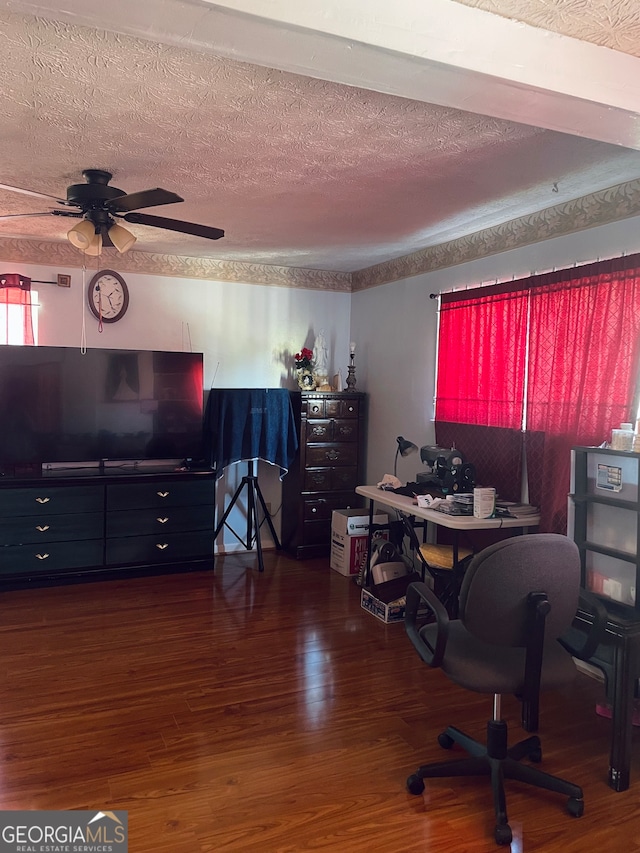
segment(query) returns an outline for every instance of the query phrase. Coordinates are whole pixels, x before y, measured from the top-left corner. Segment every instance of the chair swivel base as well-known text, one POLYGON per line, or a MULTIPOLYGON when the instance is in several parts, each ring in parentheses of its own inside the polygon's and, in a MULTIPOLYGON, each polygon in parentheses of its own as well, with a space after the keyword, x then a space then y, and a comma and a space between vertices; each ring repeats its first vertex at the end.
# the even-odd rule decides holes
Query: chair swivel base
POLYGON ((582 817, 584 810, 583 793, 580 787, 563 779, 546 773, 534 767, 519 763, 524 757, 536 763, 542 759, 540 740, 537 736, 529 737, 508 749, 507 745, 507 724, 501 720, 490 720, 487 725, 487 745, 473 739, 455 727, 449 727, 437 737, 441 748, 450 749, 456 742, 470 754, 467 758, 424 765, 407 779, 407 790, 416 797, 424 792, 424 778, 490 775, 494 802, 496 822, 494 835, 497 845, 511 844, 512 832, 508 822, 503 780, 510 778, 541 788, 563 794, 568 797, 567 810, 574 817, 582 817))

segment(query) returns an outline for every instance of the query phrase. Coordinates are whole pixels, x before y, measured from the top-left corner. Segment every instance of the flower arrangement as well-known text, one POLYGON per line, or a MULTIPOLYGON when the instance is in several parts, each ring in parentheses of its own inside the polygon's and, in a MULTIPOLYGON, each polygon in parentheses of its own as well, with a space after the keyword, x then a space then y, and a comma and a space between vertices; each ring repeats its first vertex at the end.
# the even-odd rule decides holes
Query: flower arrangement
POLYGON ((299 352, 294 355, 295 366, 297 370, 304 369, 311 369, 313 354, 312 350, 305 347, 299 352))

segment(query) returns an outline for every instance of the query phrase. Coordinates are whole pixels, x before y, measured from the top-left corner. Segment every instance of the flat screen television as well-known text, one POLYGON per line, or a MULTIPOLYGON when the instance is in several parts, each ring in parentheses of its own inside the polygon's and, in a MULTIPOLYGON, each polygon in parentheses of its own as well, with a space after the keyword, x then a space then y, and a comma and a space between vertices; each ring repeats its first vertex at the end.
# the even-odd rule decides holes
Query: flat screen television
POLYGON ((103 463, 108 460, 137 462, 146 460, 201 459, 203 452, 203 357, 201 353, 92 349, 82 352, 79 348, 11 346, 0 347, 0 474, 12 476, 27 468, 32 470, 55 463, 103 463))

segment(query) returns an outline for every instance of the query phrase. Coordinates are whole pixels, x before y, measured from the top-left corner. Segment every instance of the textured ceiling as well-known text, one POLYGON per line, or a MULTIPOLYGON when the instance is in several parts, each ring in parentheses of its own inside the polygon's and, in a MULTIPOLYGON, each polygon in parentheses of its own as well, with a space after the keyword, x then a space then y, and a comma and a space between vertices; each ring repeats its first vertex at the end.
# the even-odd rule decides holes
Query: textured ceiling
POLYGON ((635 0, 563 0, 456 0, 460 4, 522 22, 532 26, 640 57, 640 4, 635 0))
MULTIPOLYGON (((559 123, 535 124, 535 97, 525 122, 506 120, 498 102, 492 115, 476 112, 470 97, 466 109, 376 90, 268 66, 254 43, 241 54, 171 36, 170 25, 152 30, 134 22, 108 32, 97 10, 93 27, 87 25, 95 0, 84 0, 85 17, 59 15, 42 4, 11 2, 0 3, 0 46, 3 54, 0 182, 63 197, 68 184, 81 182, 83 168, 102 168, 114 173, 112 184, 128 192, 159 186, 179 193, 186 201, 148 212, 224 228, 227 236, 215 242, 143 226, 126 225, 139 238, 133 251, 215 259, 224 262, 349 272, 396 259, 640 177, 640 132, 635 146, 614 145, 588 130, 579 135, 550 129, 559 123), (257 62, 245 61, 253 50, 257 62)), ((611 0, 605 3, 564 0, 469 0, 453 5, 516 20, 533 27, 604 47, 599 75, 606 78, 605 63, 620 53, 640 57, 640 4, 635 0, 611 0)), ((0 219, 0 240, 63 241, 72 220, 49 216, 0 219)), ((47 201, 0 190, 0 214, 35 213, 49 210, 47 201)), ((201 0, 167 0, 159 8, 202 9, 201 0)))

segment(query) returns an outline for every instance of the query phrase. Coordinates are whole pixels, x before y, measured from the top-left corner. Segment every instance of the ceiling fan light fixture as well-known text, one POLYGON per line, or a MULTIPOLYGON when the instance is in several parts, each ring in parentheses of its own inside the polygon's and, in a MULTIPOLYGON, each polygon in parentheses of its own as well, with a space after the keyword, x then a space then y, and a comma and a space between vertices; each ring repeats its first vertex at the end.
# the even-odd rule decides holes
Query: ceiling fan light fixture
POLYGON ((113 224, 107 233, 117 251, 122 254, 130 250, 136 241, 137 238, 130 232, 118 224, 113 224))
MULTIPOLYGON (((95 227, 93 223, 87 219, 83 219, 71 228, 67 234, 69 241, 74 247, 86 252, 88 248, 94 240, 95 236, 95 227)), ((101 237, 100 244, 101 246, 101 237)))
POLYGON ((101 255, 102 249, 103 240, 101 234, 94 234, 94 237, 89 246, 83 249, 84 254, 88 256, 96 257, 101 255))

